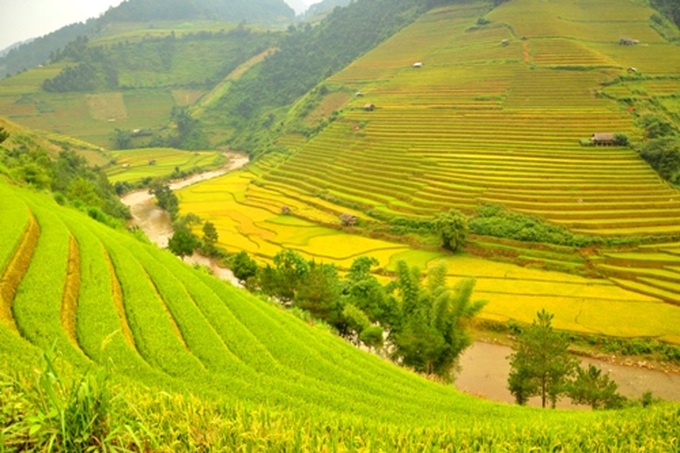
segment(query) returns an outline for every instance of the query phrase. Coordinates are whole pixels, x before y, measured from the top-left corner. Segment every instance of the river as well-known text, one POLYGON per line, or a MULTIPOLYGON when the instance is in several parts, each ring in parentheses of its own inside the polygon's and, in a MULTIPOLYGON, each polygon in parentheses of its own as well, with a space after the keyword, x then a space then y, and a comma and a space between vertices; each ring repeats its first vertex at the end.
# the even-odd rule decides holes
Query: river
MULTIPOLYGON (((510 366, 507 357, 514 352, 510 347, 506 346, 479 342, 475 342, 472 346, 465 351, 461 357, 460 363, 461 369, 454 383, 459 390, 488 399, 503 402, 514 403, 514 398, 507 389, 507 382, 510 366)), ((593 364, 608 374, 618 385, 620 393, 629 398, 638 399, 646 391, 652 391, 653 395, 669 401, 680 401, 680 375, 661 371, 612 364, 591 358, 581 358, 582 365, 593 364)), ((558 402, 558 407, 578 407, 570 404, 569 399, 558 402)), ((537 397, 528 402, 533 406, 540 406, 540 401, 537 397)))
MULTIPOLYGON (((459 390, 495 401, 513 403, 514 399, 507 389, 507 380, 510 368, 507 358, 513 351, 507 346, 476 342, 462 354, 460 362, 461 370, 457 376, 455 384, 459 390)), ((594 359, 581 359, 584 365, 592 364, 610 374, 611 378, 617 382, 620 393, 630 398, 638 398, 646 391, 650 390, 657 397, 672 401, 680 401, 680 375, 661 371, 612 364, 594 359)), ((130 208, 133 218, 133 223, 141 228, 150 240, 162 248, 167 247, 168 240, 173 234, 171 219, 167 213, 156 206, 153 195, 149 194, 147 189, 126 194, 121 200, 130 208)), ((176 190, 226 174, 244 167, 250 161, 246 155, 228 153, 229 163, 221 169, 192 176, 184 180, 172 182, 169 188, 176 190)), ((209 267, 214 275, 237 286, 241 286, 230 270, 219 266, 215 261, 197 254, 185 259, 188 264, 199 264, 209 267)), ((558 403, 558 407, 583 408, 569 404, 567 399, 558 403)), ((534 398, 528 404, 540 407, 540 399, 534 398)))

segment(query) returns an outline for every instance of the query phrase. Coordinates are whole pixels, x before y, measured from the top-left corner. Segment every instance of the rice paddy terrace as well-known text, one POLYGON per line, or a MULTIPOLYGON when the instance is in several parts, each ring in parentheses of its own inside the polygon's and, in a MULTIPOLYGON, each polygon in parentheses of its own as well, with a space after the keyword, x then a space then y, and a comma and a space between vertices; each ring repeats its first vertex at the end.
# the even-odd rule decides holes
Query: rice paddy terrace
MULTIPOLYGON (((182 192, 185 209, 215 221, 228 250, 245 250, 266 258, 280 245, 297 249, 308 256, 343 263, 347 256, 361 253, 375 255, 388 269, 397 245, 363 238, 337 237, 337 231, 319 228, 317 224, 339 225, 338 215, 347 212, 370 221, 369 213, 390 217, 423 218, 454 207, 469 212, 484 203, 500 204, 512 210, 542 218, 579 234, 608 238, 643 237, 660 243, 621 253, 580 254, 572 248, 548 247, 539 250, 528 244, 477 237, 475 246, 510 253, 521 263, 576 270, 585 265, 624 289, 620 299, 649 307, 649 318, 658 306, 674 312, 680 304, 680 244, 668 239, 680 234, 680 191, 666 183, 630 148, 581 146, 595 132, 623 133, 633 140, 641 140, 644 132, 635 125, 634 112, 645 113, 654 98, 655 112, 672 119, 680 113, 676 97, 680 89, 680 49, 651 28, 650 16, 655 12, 640 2, 604 0, 590 2, 514 0, 489 11, 486 3, 473 2, 435 9, 325 82, 331 92, 316 110, 341 110, 339 117, 312 139, 289 134, 279 141, 292 151, 289 156, 274 156, 259 161, 246 172, 182 192), (618 44, 623 36, 641 41, 636 47, 618 44), (289 207, 295 219, 279 217, 282 205, 289 207), (306 237, 291 240, 292 223, 306 237)), ((553 302, 561 298, 565 287, 546 273, 533 276, 547 282, 539 298, 572 325, 578 324, 578 306, 592 307, 590 297, 577 298, 585 285, 601 285, 604 280, 582 280, 582 286, 568 288, 572 303, 553 302)), ((506 280, 508 302, 490 317, 530 320, 534 307, 524 310, 525 300, 537 300, 531 285, 506 280)), ((484 280, 488 262, 480 260, 474 266, 447 257, 459 274, 464 269, 484 280)), ((421 265, 442 257, 415 251, 412 259, 421 265)))
MULTIPOLYGON (((608 413, 587 413, 544 411, 495 404, 458 393, 452 387, 430 382, 352 347, 331 334, 312 327, 279 309, 187 266, 171 254, 142 243, 130 235, 110 229, 69 208, 59 207, 51 198, 8 185, 0 179, 0 297, 0 361, 3 370, 27 371, 39 365, 39 351, 56 346, 64 362, 77 370, 108 363, 122 392, 154 437, 148 448, 163 450, 214 448, 278 451, 395 451, 477 449, 512 450, 525 445, 550 449, 564 446, 595 451, 614 448, 644 448, 648 451, 670 451, 677 448, 678 409, 675 405, 608 413)), ((144 438, 149 432, 139 432, 135 435, 144 438)))

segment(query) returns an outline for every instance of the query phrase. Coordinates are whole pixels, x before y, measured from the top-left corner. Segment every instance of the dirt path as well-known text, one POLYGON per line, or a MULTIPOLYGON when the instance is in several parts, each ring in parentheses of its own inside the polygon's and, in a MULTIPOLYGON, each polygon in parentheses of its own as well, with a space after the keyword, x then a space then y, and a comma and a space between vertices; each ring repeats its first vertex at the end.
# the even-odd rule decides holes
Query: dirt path
MULTIPOLYGON (((131 224, 139 227, 154 244, 166 249, 169 239, 173 234, 171 218, 167 212, 159 208, 155 203, 153 195, 146 190, 139 190, 125 195, 120 200, 129 207, 133 218, 131 224)), ((212 179, 242 168, 249 162, 249 156, 235 153, 225 153, 230 163, 219 169, 194 175, 188 178, 171 182, 170 186, 171 190, 176 191, 195 184, 212 179)), ((237 286, 241 286, 230 270, 221 267, 215 261, 197 254, 194 255, 185 259, 186 263, 203 265, 209 267, 214 275, 237 286)))

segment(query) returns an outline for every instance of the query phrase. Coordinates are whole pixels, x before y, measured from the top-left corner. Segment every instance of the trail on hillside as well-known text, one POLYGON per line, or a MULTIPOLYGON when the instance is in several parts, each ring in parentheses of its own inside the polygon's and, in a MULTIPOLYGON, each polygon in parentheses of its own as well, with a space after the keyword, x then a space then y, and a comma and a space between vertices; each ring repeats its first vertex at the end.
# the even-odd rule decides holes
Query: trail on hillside
MULTIPOLYGON (((148 190, 139 190, 125 195, 120 200, 129 207, 133 218, 131 224, 140 228, 153 243, 162 248, 166 248, 169 240, 173 233, 172 222, 168 213, 160 208, 155 204, 154 197, 148 190)), ((219 169, 194 175, 184 179, 173 181, 170 185, 171 190, 176 191, 204 181, 216 178, 230 172, 243 168, 250 160, 247 155, 235 153, 224 153, 229 160, 228 164, 219 169)), ((209 267, 214 275, 237 286, 241 286, 230 270, 222 267, 214 260, 195 253, 193 256, 185 258, 185 262, 192 264, 197 264, 209 267)))

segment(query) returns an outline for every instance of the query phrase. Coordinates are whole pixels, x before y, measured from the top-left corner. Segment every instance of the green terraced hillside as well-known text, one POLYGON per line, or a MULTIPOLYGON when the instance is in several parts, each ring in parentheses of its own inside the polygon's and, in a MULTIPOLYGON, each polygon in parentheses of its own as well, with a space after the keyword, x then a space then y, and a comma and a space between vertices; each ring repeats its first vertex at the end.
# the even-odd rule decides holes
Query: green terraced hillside
POLYGON ((186 266, 171 254, 142 243, 126 233, 112 230, 76 211, 58 206, 51 198, 15 187, 0 179, 0 296, 0 364, 3 374, 11 370, 19 374, 40 366, 39 351, 55 347, 68 374, 108 363, 117 389, 129 404, 120 409, 147 426, 149 432, 130 426, 117 434, 132 445, 146 445, 150 450, 241 449, 248 451, 447 451, 475 449, 505 451, 534 447, 552 450, 558 448, 602 451, 613 448, 670 451, 678 447, 676 432, 680 417, 677 405, 604 413, 545 411, 495 404, 458 393, 454 388, 426 380, 355 348, 323 330, 310 326, 280 309, 186 266))
MULTIPOLYGON (((612 283, 657 301, 680 305, 680 280, 675 240, 680 236, 680 191, 664 181, 632 148, 616 146, 582 146, 595 133, 621 133, 636 141, 645 139, 634 116, 652 112, 677 123, 680 113, 676 97, 680 89, 680 50, 673 36, 661 36, 650 19, 656 11, 638 1, 512 0, 492 9, 486 2, 469 2, 433 9, 414 23, 324 82, 327 93, 306 117, 308 127, 337 111, 337 117, 311 138, 289 133, 277 142, 290 152, 261 159, 237 182, 231 177, 185 191, 183 209, 217 222, 230 249, 245 250, 266 258, 276 246, 290 246, 286 235, 279 235, 281 208, 286 205, 297 218, 338 228, 340 214, 349 212, 365 220, 392 218, 426 219, 452 207, 470 213, 482 204, 498 204, 516 212, 538 217, 581 235, 604 238, 637 238, 663 244, 640 248, 625 263, 600 255, 570 249, 542 251, 529 244, 479 238, 474 246, 486 253, 513 256, 518 264, 530 264, 608 277, 612 283), (640 40, 638 46, 619 45, 624 37, 640 40), (659 271, 655 276, 646 271, 650 259, 659 271), (656 260, 654 253, 662 253, 666 259, 656 260)), ((339 250, 330 251, 317 240, 308 238, 308 255, 338 261, 339 250)), ((367 244, 363 250, 369 255, 379 247, 367 244)), ((515 317, 518 309, 502 310, 505 316, 515 317)))

